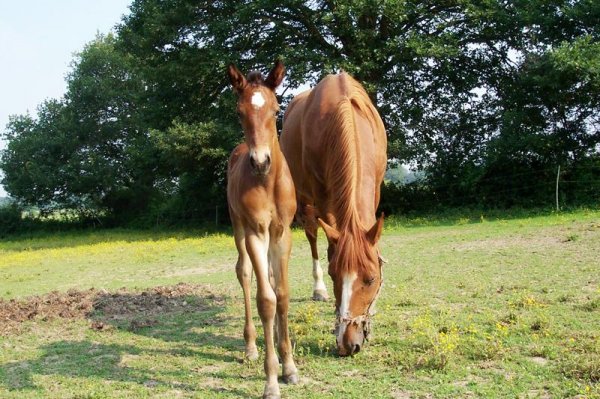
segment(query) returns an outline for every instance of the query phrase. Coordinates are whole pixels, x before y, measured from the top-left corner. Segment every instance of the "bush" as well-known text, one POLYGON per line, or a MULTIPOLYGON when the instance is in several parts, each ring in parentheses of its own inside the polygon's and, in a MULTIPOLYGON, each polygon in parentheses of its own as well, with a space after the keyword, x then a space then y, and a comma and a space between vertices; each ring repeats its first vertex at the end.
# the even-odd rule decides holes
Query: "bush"
POLYGON ((0 206, 0 237, 5 237, 6 235, 13 234, 21 229, 22 223, 22 210, 16 203, 10 203, 6 205, 0 206))

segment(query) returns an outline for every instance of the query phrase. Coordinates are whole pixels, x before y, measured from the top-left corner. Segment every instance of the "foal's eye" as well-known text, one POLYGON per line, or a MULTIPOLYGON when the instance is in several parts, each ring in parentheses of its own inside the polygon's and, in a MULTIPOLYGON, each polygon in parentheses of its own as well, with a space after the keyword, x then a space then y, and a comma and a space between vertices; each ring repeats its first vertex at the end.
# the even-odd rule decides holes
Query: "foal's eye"
POLYGON ((369 286, 370 286, 374 283, 375 279, 375 277, 370 277, 372 278, 366 278, 364 281, 365 284, 369 286))

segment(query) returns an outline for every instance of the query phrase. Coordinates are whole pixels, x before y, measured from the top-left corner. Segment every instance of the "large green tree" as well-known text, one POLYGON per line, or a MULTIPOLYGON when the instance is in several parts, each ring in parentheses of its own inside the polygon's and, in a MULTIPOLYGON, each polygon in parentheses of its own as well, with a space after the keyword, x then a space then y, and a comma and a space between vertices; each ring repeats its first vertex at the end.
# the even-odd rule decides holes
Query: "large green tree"
POLYGON ((9 145, 2 157, 2 166, 5 172, 4 183, 12 196, 24 203, 36 205, 44 211, 66 208, 95 213, 107 211, 118 214, 145 207, 152 193, 155 152, 138 112, 140 94, 143 90, 142 82, 133 74, 130 66, 131 58, 115 50, 115 38, 111 35, 99 37, 85 47, 75 60, 72 71, 67 78, 68 89, 64 99, 48 101, 40 106, 37 117, 24 116, 12 118, 5 136, 9 145))
POLYGON ((44 103, 37 120, 27 117, 15 118, 9 128, 9 147, 2 158, 10 193, 33 182, 33 173, 16 173, 11 165, 24 165, 25 159, 40 159, 36 177, 70 164, 66 172, 70 186, 61 191, 57 182, 45 181, 20 198, 45 202, 58 199, 57 193, 74 194, 74 198, 86 198, 109 209, 127 209, 138 200, 142 210, 151 196, 164 205, 169 202, 186 218, 223 202, 224 172, 228 152, 241 138, 234 111, 234 100, 223 70, 232 61, 244 70, 267 67, 277 58, 282 58, 288 70, 282 104, 289 102, 291 89, 316 82, 325 74, 345 69, 363 83, 382 114, 389 136, 389 155, 398 163, 409 163, 425 172, 425 188, 445 203, 485 202, 502 204, 535 203, 537 195, 549 196, 536 186, 550 179, 558 164, 571 168, 596 166, 600 140, 599 73, 600 2, 591 0, 485 0, 418 1, 414 0, 261 0, 217 1, 195 0, 134 0, 115 37, 95 41, 83 50, 69 78, 69 91, 62 101, 44 103), (68 155, 43 162, 47 149, 25 152, 35 140, 54 144, 68 155))

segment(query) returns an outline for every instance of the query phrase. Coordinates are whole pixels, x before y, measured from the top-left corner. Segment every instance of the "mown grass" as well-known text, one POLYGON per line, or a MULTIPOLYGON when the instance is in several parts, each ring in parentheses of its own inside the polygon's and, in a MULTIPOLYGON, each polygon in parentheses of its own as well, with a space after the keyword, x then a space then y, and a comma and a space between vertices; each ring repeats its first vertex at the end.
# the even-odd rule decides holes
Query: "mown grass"
MULTIPOLYGON (((295 230, 290 272, 292 291, 290 318, 296 358, 301 375, 300 386, 281 386, 284 398, 352 397, 393 398, 498 397, 527 398, 600 397, 600 211, 581 210, 567 213, 510 216, 475 213, 438 218, 388 219, 381 245, 385 258, 385 286, 378 304, 373 340, 354 358, 337 358, 333 346, 333 303, 312 303, 310 257, 302 232, 295 230)), ((0 297, 19 298, 52 290, 128 287, 132 290, 184 281, 204 285, 213 295, 190 297, 186 302, 204 304, 195 308, 164 312, 157 308, 154 322, 132 329, 122 320, 113 320, 110 329, 91 329, 89 320, 33 320, 20 333, 0 338, 0 398, 102 398, 207 397, 224 398, 259 397, 263 386, 262 363, 243 363, 243 304, 233 269, 236 257, 232 238, 225 234, 207 235, 193 231, 170 233, 116 230, 73 233, 17 239, 0 243, 0 297)))

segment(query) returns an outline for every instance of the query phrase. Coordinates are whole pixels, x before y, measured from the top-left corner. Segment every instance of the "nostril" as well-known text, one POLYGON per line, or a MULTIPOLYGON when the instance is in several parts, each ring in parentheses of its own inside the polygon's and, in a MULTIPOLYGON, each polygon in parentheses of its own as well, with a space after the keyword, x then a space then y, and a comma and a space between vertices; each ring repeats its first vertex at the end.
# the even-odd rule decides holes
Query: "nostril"
POLYGON ((271 158, 269 154, 266 155, 265 164, 270 165, 271 161, 271 158))
POLYGON ((353 349, 353 353, 357 353, 360 352, 361 346, 359 344, 355 344, 357 345, 354 345, 353 349))
POLYGON ((256 162, 253 156, 250 156, 249 160, 250 162, 251 167, 254 169, 256 169, 256 162))

